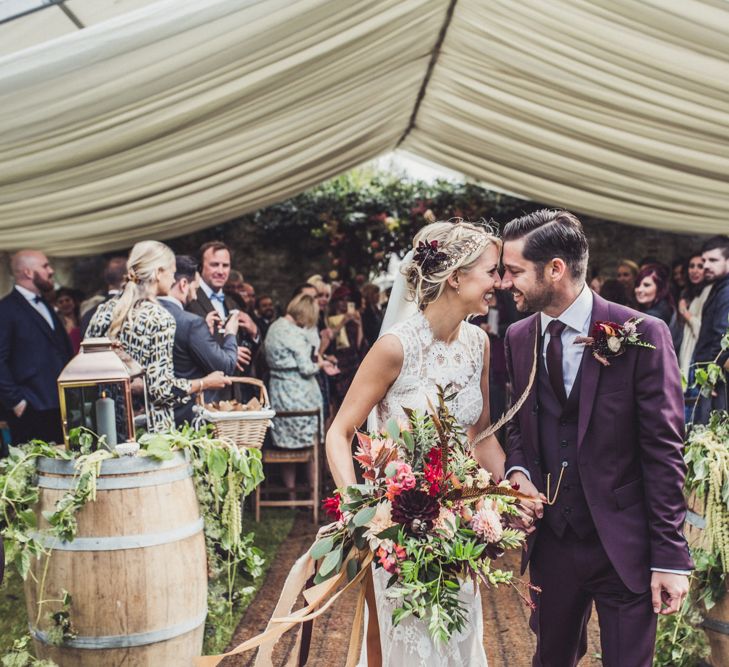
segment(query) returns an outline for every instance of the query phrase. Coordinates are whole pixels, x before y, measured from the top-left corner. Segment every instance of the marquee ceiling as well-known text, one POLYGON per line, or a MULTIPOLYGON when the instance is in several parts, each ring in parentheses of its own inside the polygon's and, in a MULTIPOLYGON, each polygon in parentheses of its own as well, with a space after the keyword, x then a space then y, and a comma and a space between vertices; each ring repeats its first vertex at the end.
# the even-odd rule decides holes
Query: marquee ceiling
POLYGON ((4 0, 0 5, 0 62, 0 250, 34 246, 55 255, 74 256, 126 247, 143 238, 169 238, 219 223, 287 197, 398 147, 486 183, 549 204, 630 224, 691 233, 726 233, 729 197, 729 3, 719 0, 353 0, 66 0, 10 19, 11 15, 44 0, 4 0))

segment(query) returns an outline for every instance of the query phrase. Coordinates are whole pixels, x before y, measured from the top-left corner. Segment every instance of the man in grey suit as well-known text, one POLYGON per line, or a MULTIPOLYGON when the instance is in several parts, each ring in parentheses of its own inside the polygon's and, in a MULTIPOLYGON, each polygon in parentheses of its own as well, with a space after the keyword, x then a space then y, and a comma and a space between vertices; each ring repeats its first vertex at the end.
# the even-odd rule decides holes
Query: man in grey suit
MULTIPOLYGON (((198 378, 214 371, 221 371, 227 375, 233 375, 235 370, 250 363, 250 350, 237 345, 236 335, 239 324, 237 314, 233 311, 225 325, 221 342, 210 331, 205 319, 184 310, 190 301, 194 299, 197 291, 197 262, 190 256, 177 256, 175 282, 167 296, 159 297, 159 301, 172 315, 176 322, 173 356, 173 360, 176 377, 189 378, 198 378)), ((175 408, 175 420, 177 425, 193 421, 193 401, 175 408)), ((217 400, 216 392, 205 391, 205 401, 217 400)))

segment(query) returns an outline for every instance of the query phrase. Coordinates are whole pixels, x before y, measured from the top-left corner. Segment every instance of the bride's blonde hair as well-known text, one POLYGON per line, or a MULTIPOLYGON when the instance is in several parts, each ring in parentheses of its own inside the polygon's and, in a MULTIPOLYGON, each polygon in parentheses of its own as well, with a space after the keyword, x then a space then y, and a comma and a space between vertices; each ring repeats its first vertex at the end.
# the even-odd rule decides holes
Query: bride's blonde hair
POLYGON ((438 299, 444 291, 448 279, 455 271, 468 272, 478 260, 489 245, 494 244, 501 251, 502 241, 496 236, 495 231, 490 225, 478 225, 466 222, 458 218, 448 221, 438 221, 423 227, 416 235, 413 242, 414 254, 413 259, 400 268, 405 277, 410 291, 410 299, 415 301, 421 309, 438 299))
POLYGON ((156 296, 158 278, 157 273, 158 269, 175 269, 175 256, 172 250, 164 244, 157 241, 150 240, 140 242, 134 245, 127 261, 127 280, 122 292, 112 312, 112 319, 108 333, 109 338, 116 338, 125 320, 132 320, 134 306, 141 301, 156 296))

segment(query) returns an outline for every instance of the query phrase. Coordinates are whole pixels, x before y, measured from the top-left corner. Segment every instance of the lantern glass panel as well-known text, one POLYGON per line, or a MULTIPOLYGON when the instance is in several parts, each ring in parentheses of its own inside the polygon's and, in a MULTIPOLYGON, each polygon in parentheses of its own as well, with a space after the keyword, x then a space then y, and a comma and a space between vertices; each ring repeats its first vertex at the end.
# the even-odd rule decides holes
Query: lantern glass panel
POLYGON ((62 387, 66 413, 66 434, 78 427, 86 428, 100 436, 105 434, 108 447, 112 447, 119 443, 133 439, 134 434, 129 432, 130 417, 127 410, 127 401, 128 383, 124 381, 109 381, 103 383, 62 387))

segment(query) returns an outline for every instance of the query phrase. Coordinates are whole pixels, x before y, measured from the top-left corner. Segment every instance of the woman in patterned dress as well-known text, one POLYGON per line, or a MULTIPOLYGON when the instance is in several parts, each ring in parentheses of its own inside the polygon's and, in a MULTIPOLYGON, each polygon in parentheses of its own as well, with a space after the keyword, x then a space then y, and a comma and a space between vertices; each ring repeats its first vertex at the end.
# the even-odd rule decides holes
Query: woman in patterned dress
POLYGON ((203 378, 190 380, 175 377, 173 365, 173 348, 176 325, 173 316, 158 303, 156 297, 167 295, 175 280, 176 263, 174 254, 169 247, 156 241, 143 241, 134 246, 129 256, 127 282, 119 296, 100 304, 86 331, 86 338, 105 337, 119 341, 126 352, 145 369, 146 383, 149 401, 148 427, 150 431, 162 431, 174 428, 174 407, 181 402, 187 402, 192 394, 205 389, 217 389, 231 383, 219 370, 203 378))
MULTIPOLYGON (((483 228, 466 223, 437 222, 424 227, 414 239, 415 256, 402 270, 418 308, 416 313, 386 331, 376 342, 362 363, 327 435, 326 446, 329 463, 337 488, 356 483, 351 447, 355 426, 363 423, 374 407, 378 429, 382 428, 389 418, 406 419, 404 408, 428 411, 428 400, 436 405, 438 386, 450 385, 456 394, 449 409, 472 440, 490 425, 489 396, 489 339, 485 332, 464 320, 469 314, 487 314, 489 301, 500 284, 498 270, 501 241, 483 228)), ((387 667, 448 667, 452 665, 487 666, 483 644, 483 617, 479 592, 470 581, 463 584, 459 595, 467 612, 468 624, 444 645, 435 644, 428 632, 427 619, 408 617, 395 627, 392 622, 393 600, 387 598, 386 591, 389 575, 382 568, 373 572, 375 608, 368 607, 369 616, 376 614, 379 627, 379 645, 370 634, 364 643, 359 665, 368 665, 368 648, 375 663, 387 667)), ((494 435, 477 443, 473 452, 476 459, 496 480, 504 477, 504 453, 494 435)))
MULTIPOLYGON (((318 352, 317 335, 313 341, 310 331, 314 331, 318 318, 318 307, 315 297, 303 293, 295 296, 287 306, 286 315, 271 323, 264 343, 265 357, 270 370, 269 394, 272 408, 277 411, 322 410, 323 404, 322 394, 316 377, 323 363, 318 352)), ((297 449, 313 446, 317 433, 317 417, 295 417, 283 419, 274 419, 271 433, 275 446, 284 449, 297 449)), ((282 465, 282 477, 292 499, 294 494, 296 468, 294 463, 282 465)), ((313 465, 309 465, 309 480, 313 480, 313 465)))

